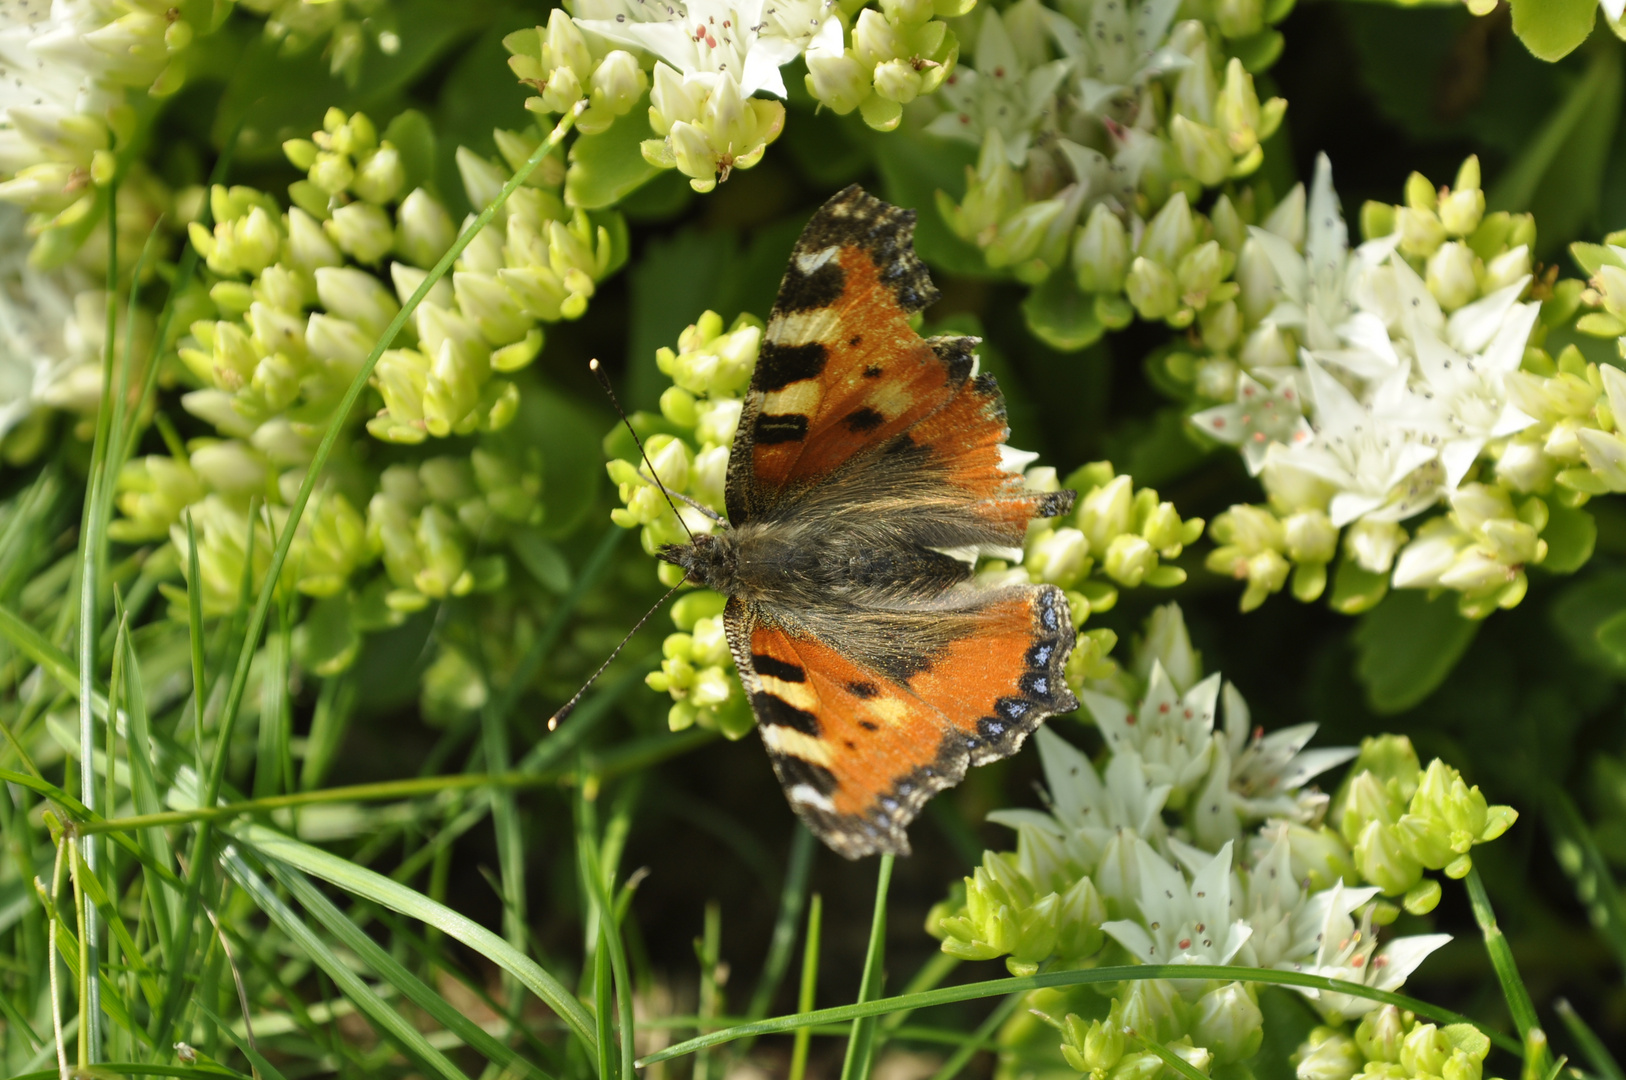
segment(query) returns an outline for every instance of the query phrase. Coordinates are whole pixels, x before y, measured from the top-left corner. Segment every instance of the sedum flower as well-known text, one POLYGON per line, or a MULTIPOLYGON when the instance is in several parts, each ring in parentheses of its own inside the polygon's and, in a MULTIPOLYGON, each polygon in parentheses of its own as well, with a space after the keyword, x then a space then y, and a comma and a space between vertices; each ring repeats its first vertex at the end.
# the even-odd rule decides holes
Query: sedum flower
MULTIPOLYGON (((1390 991, 1397 990, 1427 956, 1450 940, 1450 934, 1428 934, 1397 938, 1380 947, 1372 926, 1372 909, 1368 907, 1358 922, 1348 911, 1342 896, 1344 890, 1340 883, 1327 892, 1325 901, 1315 906, 1315 913, 1321 918, 1317 950, 1308 962, 1293 964, 1290 968, 1390 991)), ((1329 991, 1295 987, 1329 1020, 1361 1018, 1378 1006, 1371 1000, 1329 991)))
POLYGON ((1167 806, 1179 810, 1208 773, 1214 749, 1212 735, 1221 680, 1217 673, 1191 687, 1183 696, 1177 692, 1159 662, 1153 661, 1145 697, 1133 707, 1116 698, 1085 689, 1080 699, 1098 725, 1109 749, 1115 754, 1130 750, 1140 757, 1149 780, 1170 788, 1167 806))
POLYGON ((1203 865, 1193 869, 1190 879, 1145 844, 1137 845, 1139 880, 1136 901, 1140 919, 1121 919, 1104 922, 1102 929, 1140 963, 1186 964, 1229 964, 1253 931, 1244 921, 1233 917, 1231 894, 1231 844, 1226 844, 1203 865))
POLYGON ((1291 447, 1307 443, 1315 434, 1303 414, 1303 401, 1296 380, 1287 378, 1274 387, 1258 381, 1245 372, 1238 376, 1234 402, 1209 408, 1192 416, 1191 421, 1200 431, 1218 441, 1238 447, 1242 453, 1250 475, 1259 476, 1271 445, 1278 444, 1291 447))
MULTIPOLYGON (((1030 143, 1043 119, 1053 108, 1053 98, 1070 68, 1067 58, 1032 63, 1017 50, 1000 12, 990 8, 983 12, 972 64, 959 66, 944 82, 939 95, 945 110, 924 129, 929 133, 987 148, 992 145, 1003 151, 1005 164, 1016 169, 1026 164, 1030 143)), ((1023 0, 1024 4, 1037 9, 1037 0, 1023 0)), ((1046 16, 1057 15, 1047 9, 1039 9, 1046 16)), ((1073 24, 1060 19, 1070 30, 1073 24)))
POLYGON ((682 74, 660 62, 655 67, 649 114, 651 128, 660 138, 641 143, 644 159, 659 168, 678 168, 697 192, 707 192, 726 179, 734 168, 749 168, 760 160, 768 144, 778 137, 785 119, 784 107, 777 102, 745 96, 734 76, 730 72, 682 74))
POLYGON ((663 645, 663 660, 659 670, 648 674, 644 682, 653 690, 671 695, 673 702, 668 715, 670 729, 675 732, 695 726, 719 731, 730 739, 739 739, 754 728, 754 720, 742 686, 734 670, 722 624, 723 596, 708 592, 693 592, 681 598, 673 607, 672 619, 681 632, 669 635, 663 645))

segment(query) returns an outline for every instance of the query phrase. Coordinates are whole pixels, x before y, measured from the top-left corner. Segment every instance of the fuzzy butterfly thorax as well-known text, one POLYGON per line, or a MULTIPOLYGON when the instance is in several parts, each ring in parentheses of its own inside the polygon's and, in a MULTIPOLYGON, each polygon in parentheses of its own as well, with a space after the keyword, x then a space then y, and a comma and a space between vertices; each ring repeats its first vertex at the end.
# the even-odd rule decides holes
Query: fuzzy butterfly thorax
POLYGON ((1075 637, 1064 594, 1050 585, 979 586, 971 572, 979 553, 1018 557, 1030 520, 1068 512, 1074 492, 1030 492, 1008 447, 1003 400, 992 377, 976 372, 975 338, 920 338, 908 319, 938 296, 911 245, 914 215, 849 187, 816 212, 796 246, 765 334, 729 461, 726 495, 728 523, 720 532, 661 550, 659 557, 682 568, 688 581, 726 594, 724 629, 767 749, 793 809, 831 848, 850 858, 877 852, 908 853, 905 827, 933 794, 960 781, 968 767, 1011 755, 1046 716, 1077 707, 1063 674, 1075 637))

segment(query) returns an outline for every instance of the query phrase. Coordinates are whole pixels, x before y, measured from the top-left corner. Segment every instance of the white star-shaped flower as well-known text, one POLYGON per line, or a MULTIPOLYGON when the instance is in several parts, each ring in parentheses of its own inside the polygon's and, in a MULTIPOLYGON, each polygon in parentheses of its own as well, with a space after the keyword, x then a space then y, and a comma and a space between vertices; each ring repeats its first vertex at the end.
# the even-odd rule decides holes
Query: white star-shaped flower
MULTIPOLYGON (((1352 913, 1359 904, 1350 904, 1350 894, 1365 891, 1346 889, 1341 882, 1306 900, 1304 918, 1318 928, 1314 955, 1306 960, 1275 965, 1282 970, 1302 971, 1351 982, 1386 991, 1396 991, 1428 955, 1452 939, 1448 934, 1430 934, 1397 938, 1380 948, 1372 924, 1372 911, 1368 907, 1357 924, 1352 913)), ((1332 1019, 1358 1019, 1378 1006, 1368 998, 1306 988, 1296 988, 1332 1019)))
POLYGON ((1136 848, 1139 862, 1138 918, 1106 921, 1101 928, 1141 963, 1188 964, 1229 964, 1249 938, 1252 928, 1233 914, 1231 863, 1232 847, 1228 843, 1189 879, 1145 843, 1136 848))
POLYGON ((1250 730, 1250 712, 1240 692, 1228 682, 1223 689, 1224 733, 1217 736, 1213 765, 1204 788, 1196 798, 1193 828, 1199 842, 1210 851, 1241 836, 1242 825, 1270 818, 1299 822, 1310 821, 1320 813, 1327 799, 1301 790, 1312 778, 1355 757, 1359 750, 1347 747, 1305 749, 1319 726, 1313 723, 1298 724, 1266 735, 1260 730, 1250 730))
POLYGON ((1424 434, 1405 420, 1421 411, 1410 399, 1407 367, 1402 365, 1377 385, 1368 404, 1363 404, 1307 352, 1302 358, 1314 402, 1314 438, 1291 448, 1279 446, 1271 454, 1272 460, 1317 477, 1336 489, 1327 510, 1333 524, 1340 527, 1363 517, 1389 521, 1403 520, 1433 504, 1439 498, 1443 476, 1425 467, 1437 462, 1440 437, 1424 434))
POLYGON ((842 29, 833 0, 581 0, 576 4, 577 24, 612 42, 650 52, 683 75, 726 73, 738 81, 743 97, 763 89, 783 99, 787 94, 779 68, 806 52, 841 54, 843 47, 842 29))
POLYGON ((1290 446, 1305 443, 1312 437, 1313 431, 1303 415, 1303 401, 1295 378, 1282 379, 1274 389, 1244 372, 1238 376, 1236 401, 1204 410, 1192 416, 1192 423, 1205 434, 1220 441, 1240 448, 1250 474, 1257 476, 1262 469, 1270 446, 1277 443, 1290 446))
MULTIPOLYGON (((1416 422, 1421 430, 1436 432, 1444 437, 1439 454, 1448 489, 1456 489, 1489 440, 1513 434, 1537 422, 1509 402, 1505 386, 1505 374, 1518 370, 1541 305, 1530 303, 1507 307, 1505 316, 1498 318, 1493 338, 1477 353, 1459 351, 1426 326, 1415 326, 1412 341, 1416 364, 1412 401, 1422 405, 1416 422)), ((1529 280, 1524 279, 1479 302, 1496 301, 1500 307, 1506 293, 1515 298, 1529 280)), ((1459 340, 1475 340, 1476 335, 1456 335, 1459 340)))
POLYGON ((987 132, 999 131, 1007 159, 1012 166, 1021 167, 1027 159, 1030 143, 1038 123, 1053 106, 1055 94, 1070 66, 1065 59, 1029 66, 1021 56, 998 10, 990 8, 983 14, 972 65, 959 64, 941 85, 938 93, 947 108, 925 128, 933 134, 981 145, 987 132))
POLYGON ((1133 710, 1120 699, 1087 690, 1079 696, 1096 721, 1109 748, 1115 756, 1130 750, 1139 756, 1147 776, 1155 784, 1168 786, 1177 805, 1207 774, 1214 746, 1210 737, 1213 730, 1221 678, 1217 673, 1196 684, 1183 696, 1178 693, 1159 662, 1154 660, 1145 699, 1133 710))
POLYGON ((1180 0, 1100 0, 1089 8, 1088 21, 1080 25, 1061 11, 1044 10, 1045 21, 1063 55, 1070 61, 1076 75, 1076 91, 1085 111, 1098 113, 1114 98, 1132 93, 1157 76, 1189 66, 1192 59, 1167 43, 1180 0))

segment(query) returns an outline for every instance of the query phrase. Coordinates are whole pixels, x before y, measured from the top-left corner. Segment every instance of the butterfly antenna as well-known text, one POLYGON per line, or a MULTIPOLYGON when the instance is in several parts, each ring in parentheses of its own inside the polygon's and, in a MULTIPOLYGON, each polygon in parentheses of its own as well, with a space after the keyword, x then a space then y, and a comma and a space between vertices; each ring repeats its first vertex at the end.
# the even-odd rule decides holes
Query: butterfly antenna
POLYGON ((691 543, 695 542, 695 537, 680 513, 671 493, 666 489, 650 459, 639 436, 619 403, 611 385, 597 358, 589 361, 589 368, 608 397, 634 441, 653 481, 672 509, 680 525, 688 536, 691 543))
POLYGON ((641 617, 588 680, 582 686, 548 721, 547 727, 550 732, 556 730, 559 724, 569 716, 586 692, 617 657, 635 634, 639 631, 665 602, 683 586, 685 582, 681 581, 667 592, 641 617))

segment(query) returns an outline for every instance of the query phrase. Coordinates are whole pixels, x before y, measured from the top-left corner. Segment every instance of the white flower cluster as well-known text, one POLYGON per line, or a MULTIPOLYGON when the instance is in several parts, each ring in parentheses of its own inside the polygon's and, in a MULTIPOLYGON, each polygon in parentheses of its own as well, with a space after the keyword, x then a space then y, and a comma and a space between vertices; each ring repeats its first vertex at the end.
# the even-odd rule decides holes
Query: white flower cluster
POLYGON ((23 212, 13 207, 0 206, 0 460, 9 463, 31 459, 48 436, 51 410, 61 409, 94 416, 101 396, 101 353, 105 332, 105 294, 89 287, 89 282, 73 266, 46 272, 29 265, 23 212))
POLYGON ((1545 456, 1522 451, 1539 422, 1539 390, 1521 368, 1538 332, 1541 304, 1529 298, 1533 286, 1528 221, 1485 213, 1476 160, 1468 160, 1452 189, 1436 190, 1415 175, 1402 207, 1377 207, 1367 221, 1390 227, 1352 250, 1325 155, 1321 156, 1308 197, 1298 188, 1261 225, 1251 227, 1237 259, 1238 302, 1247 328, 1234 353, 1202 360, 1198 393, 1232 400, 1195 413, 1191 423, 1206 436, 1236 447, 1270 497, 1270 510, 1240 506, 1215 520, 1211 568, 1248 580, 1247 608, 1282 586, 1292 563, 1300 564, 1294 591, 1304 600, 1320 593, 1342 529, 1347 559, 1366 575, 1391 576, 1394 587, 1457 589, 1466 614, 1483 614, 1523 598, 1525 566, 1543 560, 1545 512, 1516 497, 1549 489, 1555 470, 1545 456), (1447 505, 1449 526, 1429 524, 1414 540, 1400 524, 1440 504, 1447 505))
POLYGON ((806 89, 822 104, 844 115, 858 108, 870 125, 887 131, 897 125, 904 105, 937 88, 954 63, 959 47, 940 16, 963 14, 973 0, 882 0, 878 8, 847 9, 831 0, 575 0, 568 11, 556 8, 545 25, 506 38, 514 72, 538 93, 527 106, 544 115, 576 111, 578 127, 586 134, 599 134, 648 96, 648 121, 654 138, 641 141, 643 161, 660 169, 677 168, 697 191, 708 192, 733 172, 756 164, 785 123, 783 67, 801 57, 807 63, 806 89))
MULTIPOLYGON (((985 7, 964 21, 976 23, 971 62, 953 73, 933 100, 940 110, 923 125, 926 132, 978 145, 981 154, 960 203, 940 195, 941 212, 958 235, 982 248, 990 268, 1008 268, 1019 280, 1035 285, 1070 264, 1081 291, 1100 296, 1098 316, 1105 325, 1123 325, 1130 313, 1120 294, 1148 216, 1178 192, 1194 202, 1203 189, 1253 172, 1264 158, 1260 143, 1278 127, 1287 104, 1279 98, 1260 103, 1251 75, 1238 58, 1225 59, 1224 29, 1197 17, 1175 18, 1181 6, 1173 0, 1057 0, 1053 8, 1034 0, 1021 0, 1002 11, 985 7)), ((1250 27, 1259 30, 1263 17, 1256 9, 1250 27)), ((1168 291, 1178 294, 1171 265, 1168 291)), ((1168 313, 1141 311, 1149 319, 1168 313)))
MULTIPOLYGON (((1004 956, 1013 974, 1031 973, 1047 962, 1063 967, 1117 963, 1233 965, 1308 972, 1381 990, 1394 991, 1448 935, 1426 934, 1382 940, 1374 928, 1392 920, 1397 909, 1379 896, 1409 889, 1412 883, 1363 881, 1359 851, 1325 821, 1331 809, 1349 833, 1359 810, 1349 798, 1330 808, 1328 796, 1305 787, 1311 779, 1356 757, 1354 748, 1305 749, 1317 726, 1305 723, 1266 736, 1254 730, 1243 697, 1216 673, 1204 679, 1176 605, 1156 612, 1134 663, 1132 702, 1096 689, 1080 695, 1104 736, 1107 755, 1097 764, 1048 725, 1035 733, 1048 790, 1048 810, 1010 809, 989 816, 1018 833, 1015 852, 987 852, 960 897, 936 908, 927 925, 951 954, 977 960, 1004 956)), ((1125 982, 1108 1021, 1223 1063, 1248 1057, 1258 1048, 1261 1017, 1249 987, 1206 980, 1125 982)), ((1369 998, 1302 989, 1330 1024, 1358 1019, 1377 1007, 1369 998)), ((1085 1037, 1087 1025, 1070 1018, 1060 1026, 1069 1063, 1092 1060, 1102 1048, 1085 1037)), ((1397 790, 1416 784, 1420 770, 1407 745, 1399 760, 1397 790)), ((1099 998, 1089 994, 1066 1005, 1102 1011, 1099 998)))

